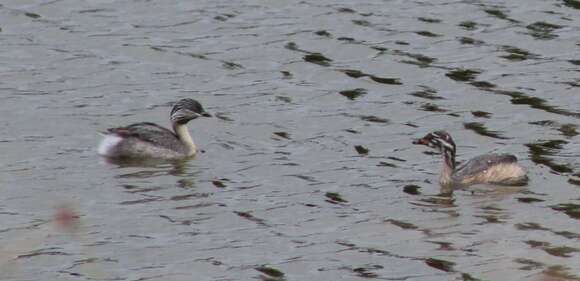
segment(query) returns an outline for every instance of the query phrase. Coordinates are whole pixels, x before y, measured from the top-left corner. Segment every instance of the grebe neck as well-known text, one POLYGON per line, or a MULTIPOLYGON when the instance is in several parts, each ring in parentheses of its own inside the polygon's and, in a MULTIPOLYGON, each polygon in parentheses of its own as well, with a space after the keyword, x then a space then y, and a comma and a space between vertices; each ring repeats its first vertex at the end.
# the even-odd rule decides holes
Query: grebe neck
POLYGON ((444 148, 442 152, 443 152, 443 159, 444 161, 443 165, 443 169, 440 178, 440 183, 443 185, 448 185, 452 183, 452 176, 455 171, 455 151, 448 149, 444 148))
POLYGON ((186 125, 184 124, 180 124, 176 122, 173 122, 172 126, 175 133, 183 144, 187 147, 188 151, 188 155, 193 155, 197 152, 197 148, 190 134, 186 125))

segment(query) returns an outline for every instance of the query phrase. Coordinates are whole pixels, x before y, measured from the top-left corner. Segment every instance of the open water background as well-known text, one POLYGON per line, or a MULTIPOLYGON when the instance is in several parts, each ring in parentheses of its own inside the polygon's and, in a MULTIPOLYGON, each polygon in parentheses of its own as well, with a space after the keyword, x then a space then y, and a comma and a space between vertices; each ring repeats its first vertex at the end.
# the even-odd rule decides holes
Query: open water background
POLYGON ((580 110, 580 4, 577 0, 449 1, 257 1, 97 1, 57 0, 45 1, 3 0, 0 7, 0 280, 580 280, 580 147, 578 137, 580 110), (119 165, 106 162, 95 154, 101 129, 149 120, 167 126, 171 103, 186 96, 199 100, 216 118, 194 120, 189 127, 203 153, 190 162, 119 165), (529 170, 531 180, 528 186, 514 188, 483 187, 443 195, 437 182, 442 159, 427 148, 411 145, 413 139, 442 128, 454 135, 460 161, 487 152, 513 152, 529 170), (80 217, 71 228, 57 226, 59 209, 71 210, 80 217))

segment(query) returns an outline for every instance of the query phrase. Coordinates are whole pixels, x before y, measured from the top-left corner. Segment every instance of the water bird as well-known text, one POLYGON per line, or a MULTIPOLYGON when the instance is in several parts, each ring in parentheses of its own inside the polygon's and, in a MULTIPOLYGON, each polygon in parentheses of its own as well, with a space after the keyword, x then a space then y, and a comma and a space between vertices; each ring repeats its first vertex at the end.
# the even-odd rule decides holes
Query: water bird
POLYGON ((190 121, 199 117, 211 117, 211 114, 207 113, 199 102, 192 99, 187 98, 180 100, 174 104, 170 114, 170 119, 173 131, 153 123, 147 122, 142 122, 133 124, 123 127, 110 128, 103 132, 104 137, 98 148, 98 153, 104 157, 116 159, 140 159, 147 158, 170 159, 180 159, 193 157, 197 151, 197 147, 192 138, 187 128, 186 124, 190 121))
POLYGON ((465 187, 476 184, 516 185, 522 185, 528 182, 527 172, 525 168, 518 164, 516 156, 509 154, 497 154, 491 153, 478 156, 471 159, 459 167, 456 167, 455 157, 456 155, 456 146, 451 136, 446 131, 436 131, 430 133, 419 139, 413 141, 414 144, 425 145, 432 148, 438 149, 443 155, 443 169, 441 173, 439 181, 442 186, 465 187))

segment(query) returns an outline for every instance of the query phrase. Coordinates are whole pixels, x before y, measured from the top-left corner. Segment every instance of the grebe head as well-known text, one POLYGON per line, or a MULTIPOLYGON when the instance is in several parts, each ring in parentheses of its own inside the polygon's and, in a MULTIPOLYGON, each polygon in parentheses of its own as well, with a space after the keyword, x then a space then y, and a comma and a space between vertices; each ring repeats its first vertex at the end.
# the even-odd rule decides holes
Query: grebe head
POLYGON ((437 149, 444 155, 445 163, 451 170, 455 170, 455 164, 456 146, 452 138, 447 132, 443 131, 437 131, 426 134, 423 138, 413 141, 413 144, 417 144, 424 145, 437 149))
POLYGON ((423 137, 423 138, 413 141, 413 144, 417 144, 429 146, 429 147, 439 149, 443 153, 446 151, 453 151, 455 155, 456 147, 454 141, 448 133, 444 131, 436 131, 428 134, 423 137))
POLYGON ((211 114, 207 113, 203 108, 201 104, 197 101, 192 99, 186 98, 187 99, 182 99, 177 102, 174 106, 171 112, 170 117, 172 123, 177 124, 185 124, 190 121, 197 118, 202 116, 205 117, 211 117, 211 114))

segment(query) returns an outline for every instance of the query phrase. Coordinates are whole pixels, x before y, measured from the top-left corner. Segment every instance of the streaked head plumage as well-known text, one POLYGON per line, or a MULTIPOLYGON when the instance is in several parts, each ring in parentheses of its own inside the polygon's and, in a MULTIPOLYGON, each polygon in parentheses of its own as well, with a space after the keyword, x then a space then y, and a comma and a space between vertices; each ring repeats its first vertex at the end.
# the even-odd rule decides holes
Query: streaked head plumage
POLYGON ((175 123, 185 124, 186 123, 201 116, 206 117, 211 117, 211 115, 205 111, 200 103, 194 99, 186 98, 187 99, 182 99, 175 103, 171 112, 170 117, 171 121, 175 123))
POLYGON ((432 148, 438 149, 440 153, 444 155, 445 162, 447 166, 451 168, 451 170, 455 170, 455 164, 456 146, 453 140, 449 134, 445 131, 440 130, 429 133, 422 138, 417 140, 413 141, 414 144, 419 144, 428 146, 432 148))
POLYGON ((455 144, 453 140, 449 134, 445 131, 439 130, 441 131, 436 131, 429 133, 420 139, 413 141, 414 144, 426 145, 427 146, 438 149, 442 152, 446 150, 455 152, 456 148, 455 144))

